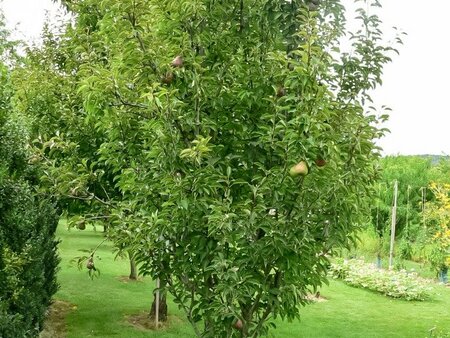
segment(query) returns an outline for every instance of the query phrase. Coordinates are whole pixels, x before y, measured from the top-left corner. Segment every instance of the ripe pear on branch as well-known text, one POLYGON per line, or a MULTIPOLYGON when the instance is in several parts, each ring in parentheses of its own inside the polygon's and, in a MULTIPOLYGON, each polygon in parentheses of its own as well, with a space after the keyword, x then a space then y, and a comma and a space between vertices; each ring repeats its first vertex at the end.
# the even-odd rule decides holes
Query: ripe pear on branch
POLYGON ((94 257, 90 256, 86 264, 86 268, 89 270, 91 270, 96 271, 96 270, 93 258, 94 257))
POLYGON ((304 161, 300 161, 300 162, 293 166, 291 168, 289 172, 292 177, 298 176, 299 175, 306 176, 308 173, 308 166, 306 162, 304 161))
POLYGON ((242 330, 243 328, 243 323, 241 319, 237 319, 233 325, 234 328, 238 330, 242 330))
POLYGON ((167 72, 161 77, 161 82, 165 84, 169 84, 173 82, 174 78, 174 76, 173 72, 169 72, 171 71, 167 72))
POLYGON ((171 66, 176 68, 180 68, 183 67, 184 61, 182 56, 179 55, 175 57, 171 63, 171 66))
POLYGON ((315 164, 319 167, 322 167, 326 165, 327 163, 325 159, 323 158, 318 158, 315 160, 315 164))

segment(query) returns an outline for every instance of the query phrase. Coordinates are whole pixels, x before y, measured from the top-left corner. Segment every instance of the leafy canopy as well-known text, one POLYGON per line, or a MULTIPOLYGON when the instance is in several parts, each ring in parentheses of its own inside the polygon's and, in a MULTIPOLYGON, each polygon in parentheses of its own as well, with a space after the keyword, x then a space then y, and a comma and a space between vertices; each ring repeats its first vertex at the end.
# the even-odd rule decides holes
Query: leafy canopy
MULTIPOLYGON (((378 174, 374 164, 379 155, 374 140, 384 134, 375 111, 363 105, 371 100, 368 92, 381 82, 382 69, 393 49, 383 45, 379 18, 371 12, 380 6, 377 1, 367 1, 370 13, 358 9, 362 28, 350 35, 353 51, 349 53, 340 52, 340 42, 345 32, 345 10, 339 1, 296 1, 137 0, 65 1, 64 5, 74 14, 74 20, 56 47, 63 61, 54 73, 63 79, 71 78, 76 85, 69 93, 82 106, 64 102, 64 115, 80 117, 87 126, 95 126, 94 150, 79 159, 88 172, 108 174, 110 187, 121 193, 110 207, 110 220, 117 230, 116 242, 136 252, 145 273, 159 277, 186 314, 198 337, 256 337, 267 333, 272 319, 277 317, 293 319, 299 316, 299 307, 307 302, 306 293, 326 281, 327 257, 335 247, 351 245, 353 231, 366 219, 371 186, 378 174), (69 107, 77 107, 76 115, 69 107)), ((53 164, 73 172, 75 157, 68 153, 53 164)), ((76 145, 83 140, 70 139, 76 145)), ((61 140, 62 150, 68 144, 61 140)))

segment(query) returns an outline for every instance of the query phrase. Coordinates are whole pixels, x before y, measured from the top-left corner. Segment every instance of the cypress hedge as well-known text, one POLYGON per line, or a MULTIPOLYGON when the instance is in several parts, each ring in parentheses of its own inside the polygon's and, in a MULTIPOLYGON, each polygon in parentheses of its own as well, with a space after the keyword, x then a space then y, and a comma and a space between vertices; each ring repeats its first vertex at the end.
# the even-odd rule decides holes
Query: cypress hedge
POLYGON ((4 112, 0 119, 0 338, 37 337, 42 329, 47 309, 51 302, 52 295, 57 291, 58 287, 56 276, 59 260, 57 253, 57 240, 55 240, 55 233, 58 221, 58 217, 54 204, 47 198, 37 192, 38 177, 36 167, 28 163, 27 144, 27 134, 20 119, 7 119, 4 112))

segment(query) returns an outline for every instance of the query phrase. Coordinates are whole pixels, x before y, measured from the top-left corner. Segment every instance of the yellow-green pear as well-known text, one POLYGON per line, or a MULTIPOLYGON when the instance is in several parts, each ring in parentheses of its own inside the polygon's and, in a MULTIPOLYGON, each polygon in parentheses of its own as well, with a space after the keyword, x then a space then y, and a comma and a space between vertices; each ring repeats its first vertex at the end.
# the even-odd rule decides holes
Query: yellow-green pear
POLYGON ((304 161, 300 161, 300 162, 293 166, 290 170, 290 175, 294 177, 295 176, 302 175, 304 176, 308 174, 308 167, 306 162, 304 161))
POLYGON ((183 67, 184 61, 182 56, 179 55, 175 57, 171 63, 172 66, 178 68, 183 67))

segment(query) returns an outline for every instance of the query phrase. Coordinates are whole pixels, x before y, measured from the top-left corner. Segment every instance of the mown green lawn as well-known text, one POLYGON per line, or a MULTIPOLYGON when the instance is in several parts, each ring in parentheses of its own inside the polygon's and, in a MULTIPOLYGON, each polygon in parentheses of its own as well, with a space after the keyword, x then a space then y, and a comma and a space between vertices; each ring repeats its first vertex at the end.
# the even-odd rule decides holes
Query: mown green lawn
MULTIPOLYGON (((153 283, 148 277, 136 282, 125 282, 119 278, 128 274, 128 261, 123 259, 114 260, 109 243, 99 247, 98 254, 101 258, 96 264, 101 271, 100 278, 90 280, 86 270, 81 271, 74 265, 69 263, 72 258, 84 254, 78 249, 92 249, 102 241, 101 231, 95 232, 89 228, 83 231, 74 229, 69 232, 62 224, 58 230, 58 235, 61 239, 60 252, 62 260, 59 275, 60 289, 55 298, 72 303, 72 311, 66 316, 67 338, 102 337, 148 337, 171 338, 194 337, 193 332, 184 318, 183 313, 169 300, 169 312, 171 316, 171 326, 156 332, 136 329, 127 322, 126 316, 149 310, 151 304, 153 283)), ((435 294, 432 301, 422 302, 410 302, 390 299, 372 292, 350 287, 340 282, 332 281, 330 285, 323 288, 320 294, 328 300, 307 306, 301 310, 301 320, 290 323, 277 321, 277 329, 272 331, 272 337, 281 338, 295 337, 304 338, 336 337, 349 338, 355 337, 406 338, 424 338, 429 336, 429 330, 434 327, 446 332, 450 332, 450 289, 438 285, 434 286, 435 294)))

